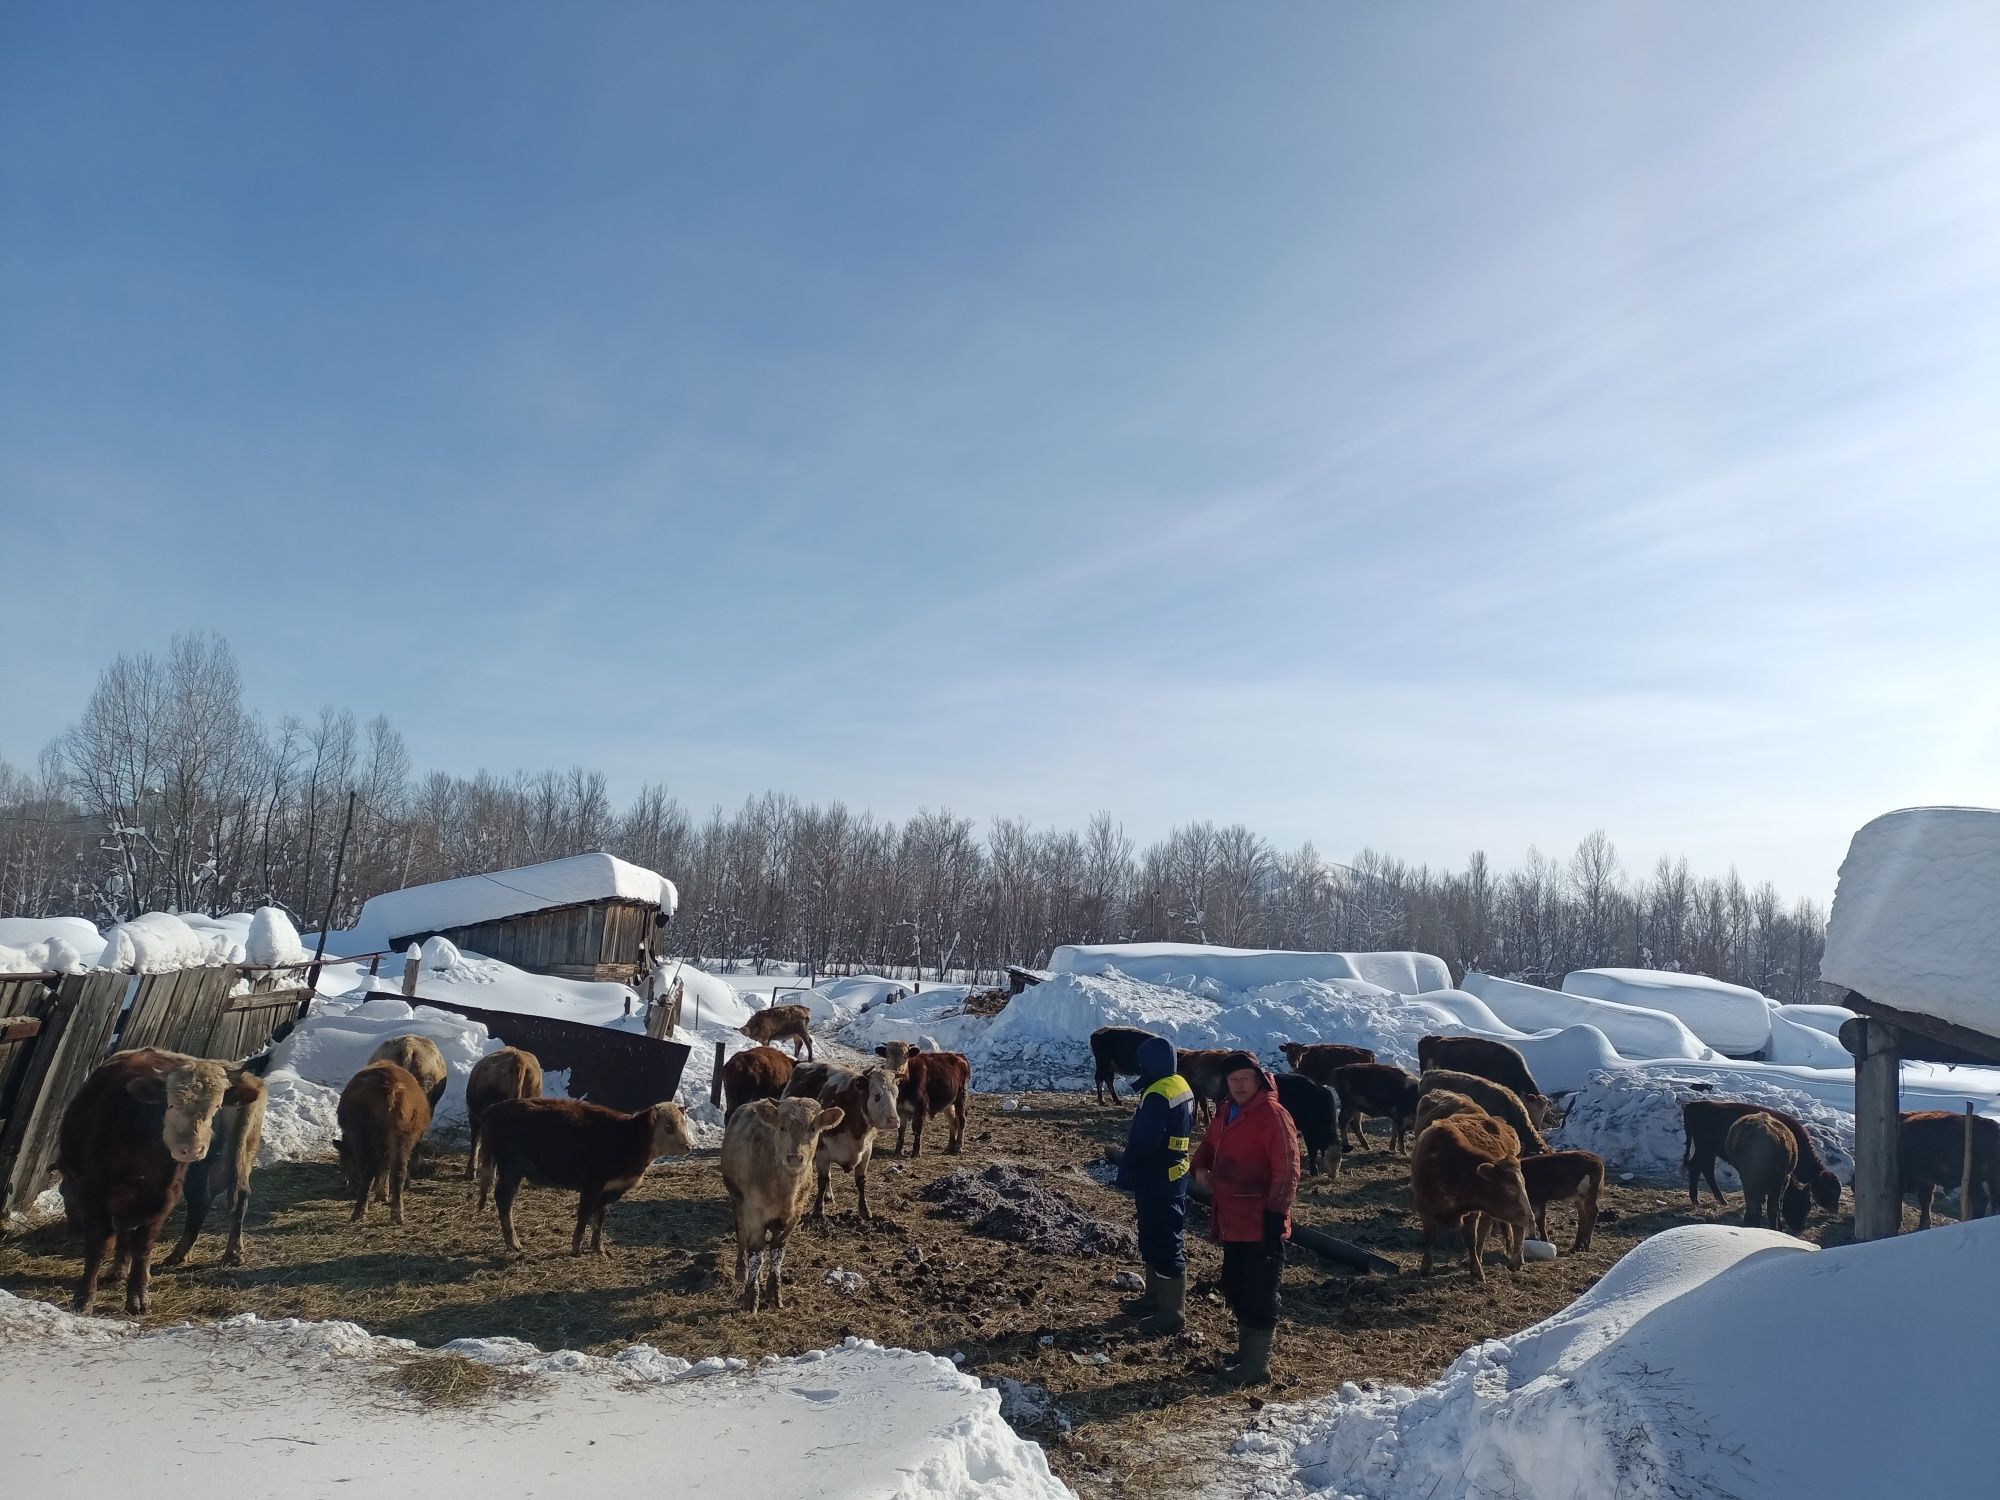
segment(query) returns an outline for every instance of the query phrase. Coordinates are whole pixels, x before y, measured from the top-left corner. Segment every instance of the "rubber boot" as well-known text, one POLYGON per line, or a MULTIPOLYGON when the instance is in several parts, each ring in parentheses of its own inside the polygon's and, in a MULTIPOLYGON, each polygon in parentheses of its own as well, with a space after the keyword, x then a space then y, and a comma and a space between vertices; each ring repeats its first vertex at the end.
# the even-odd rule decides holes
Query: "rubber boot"
POLYGON ((1238 1387, 1266 1384, 1270 1379, 1270 1359, 1275 1330, 1239 1327, 1238 1350, 1234 1362, 1226 1362, 1221 1376, 1225 1383, 1238 1387))
POLYGON ((1157 1277, 1155 1284, 1157 1308, 1151 1315, 1142 1319, 1137 1327, 1144 1336, 1157 1337, 1179 1334, 1185 1326, 1184 1310, 1186 1289, 1186 1277, 1184 1273, 1171 1277, 1157 1277))
POLYGON ((1145 1286, 1142 1294, 1124 1299, 1119 1306, 1123 1315, 1137 1317, 1154 1311, 1159 1305, 1159 1286, 1161 1278, 1148 1266, 1143 1268, 1145 1286))

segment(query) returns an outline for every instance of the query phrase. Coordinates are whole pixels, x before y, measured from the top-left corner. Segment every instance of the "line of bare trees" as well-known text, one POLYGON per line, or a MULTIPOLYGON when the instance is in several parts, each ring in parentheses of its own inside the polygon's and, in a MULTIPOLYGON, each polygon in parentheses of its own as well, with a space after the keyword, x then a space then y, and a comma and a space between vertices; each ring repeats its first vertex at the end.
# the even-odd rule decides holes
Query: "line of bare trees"
POLYGON ((1413 865, 1367 849, 1346 866, 1324 860, 1310 844, 1283 851, 1246 827, 1191 823, 1140 849, 1107 812, 1080 829, 1039 828, 1002 816, 984 828, 948 810, 924 810, 901 822, 770 793, 699 818, 655 784, 618 809, 597 772, 415 774, 400 734, 381 716, 363 723, 341 708, 267 722, 245 706, 234 656, 220 637, 177 637, 164 656, 121 657, 103 672, 82 715, 25 771, 0 760, 0 913, 120 919, 150 909, 220 912, 273 903, 307 928, 349 925, 366 896, 410 884, 603 849, 674 877, 683 892, 677 946, 706 961, 755 966, 786 958, 829 971, 847 967, 996 976, 1006 964, 1042 965, 1060 943, 1169 940, 1312 950, 1410 948, 1437 953, 1452 963, 1551 984, 1572 968, 1608 964, 1680 968, 1751 985, 1781 1000, 1814 999, 1825 915, 1814 902, 1784 902, 1771 884, 1693 875, 1682 858, 1630 877, 1601 831, 1561 861, 1535 851, 1504 873, 1476 852, 1459 871, 1413 865), (359 810, 336 890, 335 849, 350 791, 359 810))

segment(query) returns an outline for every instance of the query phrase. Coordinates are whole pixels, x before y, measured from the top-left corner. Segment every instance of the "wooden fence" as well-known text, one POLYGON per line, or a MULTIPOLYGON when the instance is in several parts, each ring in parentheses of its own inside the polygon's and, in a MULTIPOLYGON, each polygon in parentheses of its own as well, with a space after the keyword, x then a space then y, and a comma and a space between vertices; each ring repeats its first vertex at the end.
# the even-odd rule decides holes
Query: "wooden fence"
POLYGON ((0 1224, 42 1192, 55 1158, 61 1117, 88 1075, 113 1051, 139 1047, 158 1047, 191 1055, 238 1061, 260 1050, 280 1026, 298 1015, 309 990, 280 987, 271 971, 242 971, 231 965, 139 975, 102 971, 78 975, 0 976, 0 1224), (245 973, 251 974, 249 994, 233 994, 245 973))

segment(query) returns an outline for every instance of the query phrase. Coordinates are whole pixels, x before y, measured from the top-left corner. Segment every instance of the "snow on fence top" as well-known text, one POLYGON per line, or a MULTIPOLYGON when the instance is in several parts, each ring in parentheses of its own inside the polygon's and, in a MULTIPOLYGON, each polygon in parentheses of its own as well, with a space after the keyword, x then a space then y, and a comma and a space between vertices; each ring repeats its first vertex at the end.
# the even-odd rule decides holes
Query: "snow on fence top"
POLYGON ((356 930, 381 945, 393 940, 518 916, 541 910, 605 900, 631 900, 656 905, 671 916, 679 904, 676 886, 665 877, 598 851, 540 864, 411 887, 373 897, 364 904, 356 930))
POLYGON ((2000 809, 1928 807, 1895 811, 1869 822, 1855 834, 1840 870, 1821 966, 1821 979, 1893 1008, 1961 1025, 1991 1037, 2000 1034, 2000 858, 2000 809))
POLYGON ((1432 954, 1409 952, 1357 953, 1314 953, 1241 949, 1195 944, 1157 942, 1095 945, 1065 945, 1057 948, 1049 961, 1053 973, 1093 975, 1115 970, 1138 980, 1201 992, 1254 990, 1266 985, 1296 981, 1360 981, 1402 994, 1419 994, 1453 988, 1448 965, 1432 954))

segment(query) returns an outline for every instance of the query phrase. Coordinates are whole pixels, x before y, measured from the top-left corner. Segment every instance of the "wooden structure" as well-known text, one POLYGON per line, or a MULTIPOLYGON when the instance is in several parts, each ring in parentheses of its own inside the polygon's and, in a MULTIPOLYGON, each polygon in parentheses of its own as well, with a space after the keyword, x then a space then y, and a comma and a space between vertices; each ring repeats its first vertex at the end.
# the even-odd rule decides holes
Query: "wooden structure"
POLYGON ((494 1038, 534 1054, 545 1073, 567 1072, 568 1095, 629 1112, 674 1100, 685 1063, 692 1050, 688 1044, 525 1012, 494 1010, 415 994, 410 1003, 446 1011, 484 1025, 494 1038))
POLYGON ((1052 972, 1034 969, 1022 966, 1008 965, 1005 970, 1007 977, 1007 990, 1010 996, 1018 996, 1029 988, 1042 983, 1054 977, 1052 972))
POLYGON ((0 978, 0 1223, 44 1190, 54 1159, 62 1115, 89 1074, 114 1050, 150 1046, 234 1062, 255 1053, 299 1013, 310 991, 273 987, 270 977, 252 979, 250 994, 234 993, 245 973, 232 965, 138 975, 103 970, 77 975, 40 974, 0 978))
POLYGON ((438 934, 462 948, 522 969, 556 977, 635 984, 659 958, 667 916, 658 905, 630 899, 609 898, 541 909, 462 926, 390 934, 390 945, 398 949, 438 934))

